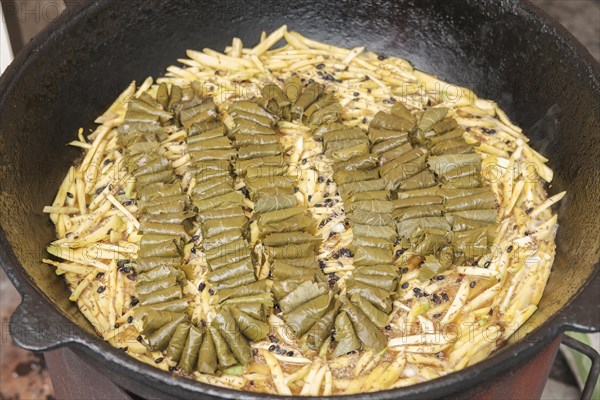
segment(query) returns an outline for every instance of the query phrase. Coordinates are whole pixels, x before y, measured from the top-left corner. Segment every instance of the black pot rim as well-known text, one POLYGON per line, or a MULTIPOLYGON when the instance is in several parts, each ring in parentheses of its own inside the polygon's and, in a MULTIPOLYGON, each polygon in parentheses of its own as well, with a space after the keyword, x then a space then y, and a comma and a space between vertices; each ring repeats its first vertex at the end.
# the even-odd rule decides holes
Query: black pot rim
MULTIPOLYGON (((35 286, 14 254, 3 229, 0 225, 0 263, 22 297, 22 302, 11 320, 11 333, 18 322, 36 323, 35 313, 55 317, 57 322, 73 327, 69 334, 50 337, 36 343, 15 338, 19 345, 32 350, 43 351, 65 346, 69 346, 100 362, 102 366, 118 374, 126 374, 130 378, 165 393, 184 396, 191 393, 203 394, 232 399, 278 399, 282 396, 240 391, 218 387, 186 379, 177 379, 165 372, 130 357, 74 323, 65 315, 35 286)), ((567 330, 594 332, 600 328, 579 320, 571 311, 586 297, 590 298, 590 294, 600 282, 600 262, 597 262, 584 288, 562 309, 519 341, 500 349, 489 357, 475 365, 430 381, 403 388, 363 394, 336 396, 351 399, 397 399, 446 397, 461 390, 488 382, 493 377, 512 368, 518 367, 539 352, 561 333, 567 330)), ((88 15, 94 15, 110 5, 115 0, 94 0, 86 3, 75 12, 66 12, 50 24, 22 50, 0 78, 0 110, 4 109, 13 88, 20 79, 22 70, 38 60, 40 54, 52 39, 66 31, 88 15)), ((600 82, 600 65, 583 46, 563 27, 544 12, 525 0, 508 0, 499 5, 529 14, 580 57, 589 71, 593 81, 600 82)))

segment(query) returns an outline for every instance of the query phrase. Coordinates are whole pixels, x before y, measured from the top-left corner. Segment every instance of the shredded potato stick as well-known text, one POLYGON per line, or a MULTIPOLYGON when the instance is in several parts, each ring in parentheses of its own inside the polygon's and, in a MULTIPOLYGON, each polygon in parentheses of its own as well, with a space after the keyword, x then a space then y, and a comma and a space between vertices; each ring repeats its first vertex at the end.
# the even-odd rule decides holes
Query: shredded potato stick
POLYGON ((278 362, 272 354, 267 351, 261 350, 260 352, 265 359, 270 369, 273 380, 279 394, 286 395, 292 395, 291 391, 285 381, 282 369, 278 362))

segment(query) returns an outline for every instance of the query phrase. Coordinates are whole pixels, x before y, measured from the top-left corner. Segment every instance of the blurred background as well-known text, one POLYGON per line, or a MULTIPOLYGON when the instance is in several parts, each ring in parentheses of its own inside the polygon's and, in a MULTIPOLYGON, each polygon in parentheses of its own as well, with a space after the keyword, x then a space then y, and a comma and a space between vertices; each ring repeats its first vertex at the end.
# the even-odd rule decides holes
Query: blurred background
MULTIPOLYGON (((10 317, 21 298, 6 277, 4 271, 0 268, 0 316, 1 324, 0 361, 0 400, 49 400, 54 399, 52 384, 42 355, 22 350, 13 344, 8 331, 8 325, 10 317)), ((34 36, 66 10, 76 7, 85 0, 1 0, 0 43, 0 73, 6 68, 12 59, 34 36)), ((556 19, 570 31, 585 46, 595 59, 600 61, 600 0, 532 0, 532 2, 556 19)), ((572 361, 569 353, 559 353, 544 393, 543 399, 553 399, 562 400, 579 398, 580 394, 577 373, 573 374, 567 360, 572 361)))

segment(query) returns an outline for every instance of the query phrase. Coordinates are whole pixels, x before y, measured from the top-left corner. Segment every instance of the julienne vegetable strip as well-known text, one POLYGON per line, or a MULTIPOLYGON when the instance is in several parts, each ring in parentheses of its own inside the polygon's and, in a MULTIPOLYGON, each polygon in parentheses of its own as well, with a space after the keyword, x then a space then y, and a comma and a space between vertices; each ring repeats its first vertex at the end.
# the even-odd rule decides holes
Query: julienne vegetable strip
POLYGON ((82 163, 72 166, 48 212, 59 237, 47 250, 62 261, 43 260, 68 282, 72 299, 105 340, 135 358, 167 371, 209 384, 259 392, 315 396, 367 392, 415 384, 479 362, 534 314, 551 270, 557 218, 550 209, 565 193, 548 198, 540 181, 553 179, 545 159, 527 145, 527 138, 492 101, 482 100, 466 88, 458 88, 460 98, 451 98, 447 83, 413 69, 404 59, 378 56, 362 48, 344 49, 311 40, 284 27, 262 37, 259 45, 246 50, 238 38, 222 54, 213 50, 189 51, 182 67, 169 67, 164 77, 131 85, 96 122, 100 124, 87 138, 81 130, 72 145, 85 149, 82 163), (280 39, 288 44, 271 49, 280 39), (448 333, 447 325, 462 328, 448 333))

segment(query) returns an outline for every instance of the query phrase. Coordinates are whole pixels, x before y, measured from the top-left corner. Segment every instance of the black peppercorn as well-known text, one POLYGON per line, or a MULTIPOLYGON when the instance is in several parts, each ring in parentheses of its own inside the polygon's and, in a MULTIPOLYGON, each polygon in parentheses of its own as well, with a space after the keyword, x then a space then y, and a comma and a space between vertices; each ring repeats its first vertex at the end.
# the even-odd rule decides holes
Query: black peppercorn
POLYGON ((134 317, 130 316, 127 318, 127 323, 131 324, 133 322, 133 318, 134 317))
POLYGON ((206 283, 205 282, 201 282, 199 285, 198 289, 201 293, 206 287, 206 283))
POLYGON ((408 282, 404 282, 401 286, 402 289, 407 289, 409 287, 409 283, 408 282))
POLYGON ((103 293, 106 289, 106 287, 104 286, 100 286, 99 288, 98 286, 97 293, 103 293))

